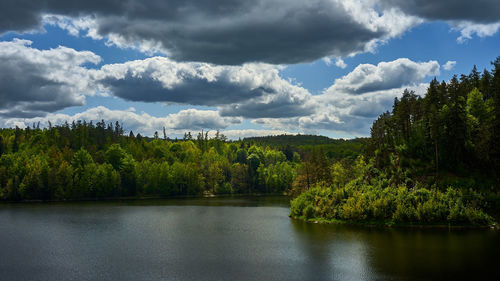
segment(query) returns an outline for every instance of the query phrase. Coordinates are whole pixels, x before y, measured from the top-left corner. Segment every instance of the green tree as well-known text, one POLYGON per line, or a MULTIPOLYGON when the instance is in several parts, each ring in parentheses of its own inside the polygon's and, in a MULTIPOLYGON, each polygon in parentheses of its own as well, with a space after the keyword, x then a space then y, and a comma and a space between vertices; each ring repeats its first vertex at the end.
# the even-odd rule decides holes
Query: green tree
POLYGON ((120 194, 120 177, 119 173, 115 170, 111 164, 105 163, 98 166, 96 170, 95 181, 95 196, 100 198, 103 197, 111 197, 116 196, 120 194))
POLYGON ((234 163, 231 168, 231 183, 235 191, 239 193, 249 193, 250 191, 250 183, 249 172, 248 174, 249 169, 247 165, 245 164, 238 163, 234 163))

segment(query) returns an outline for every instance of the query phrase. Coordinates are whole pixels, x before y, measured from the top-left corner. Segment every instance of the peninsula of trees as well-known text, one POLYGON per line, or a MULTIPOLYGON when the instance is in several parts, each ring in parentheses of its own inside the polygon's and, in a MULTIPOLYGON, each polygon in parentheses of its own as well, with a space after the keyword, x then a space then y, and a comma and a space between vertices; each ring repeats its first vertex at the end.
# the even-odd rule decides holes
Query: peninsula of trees
POLYGON ((400 99, 396 98, 391 112, 384 113, 372 124, 371 134, 364 157, 358 158, 352 166, 334 163, 324 177, 318 179, 304 192, 291 202, 291 216, 308 220, 329 221, 347 221, 394 224, 425 224, 429 223, 452 224, 491 224, 495 220, 488 213, 498 217, 500 198, 500 56, 493 63, 492 71, 485 70, 482 74, 474 67, 469 75, 454 76, 449 82, 439 82, 435 79, 430 82, 426 95, 421 97, 410 91, 405 91, 400 99))

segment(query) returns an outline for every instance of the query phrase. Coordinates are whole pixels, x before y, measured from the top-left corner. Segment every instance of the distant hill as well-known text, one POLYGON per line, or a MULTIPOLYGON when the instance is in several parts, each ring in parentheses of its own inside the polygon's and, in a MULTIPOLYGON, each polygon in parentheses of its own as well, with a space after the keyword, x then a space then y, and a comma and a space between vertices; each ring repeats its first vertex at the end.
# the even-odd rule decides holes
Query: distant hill
POLYGON ((242 139, 245 142, 254 142, 259 144, 274 145, 292 145, 296 146, 301 145, 309 145, 326 144, 331 143, 337 141, 326 136, 308 135, 287 135, 283 134, 283 135, 270 136, 256 137, 250 137, 242 139))
POLYGON ((330 159, 341 159, 345 158, 350 159, 354 159, 359 155, 363 153, 365 148, 365 144, 368 138, 342 139, 333 139, 325 136, 309 135, 279 135, 275 136, 251 137, 242 139, 244 143, 255 144, 261 146, 267 146, 283 150, 288 149, 299 152, 301 155, 311 152, 314 148, 323 151, 330 159))

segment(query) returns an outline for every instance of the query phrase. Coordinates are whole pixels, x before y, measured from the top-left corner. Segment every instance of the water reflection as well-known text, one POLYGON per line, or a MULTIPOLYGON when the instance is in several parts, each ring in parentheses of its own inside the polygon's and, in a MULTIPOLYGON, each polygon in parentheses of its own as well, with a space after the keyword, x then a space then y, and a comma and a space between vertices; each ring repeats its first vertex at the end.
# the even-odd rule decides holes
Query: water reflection
POLYGON ((323 276, 330 274, 334 280, 489 280, 494 276, 498 276, 497 263, 500 259, 500 237, 498 231, 487 230, 453 229, 394 228, 312 224, 294 220, 292 222, 295 235, 301 238, 296 240, 303 253, 316 262, 319 270, 323 276))
POLYGON ((498 231, 472 230, 370 228, 340 225, 311 224, 288 219, 288 198, 239 198, 227 198, 77 203, 0 205, 0 279, 11 280, 471 280, 486 280, 498 275, 497 268, 500 238, 498 231))
POLYGON ((370 244, 374 257, 371 262, 375 268, 392 276, 409 277, 413 280, 486 280, 497 274, 497 269, 494 260, 498 261, 500 246, 498 233, 486 230, 406 229, 391 229, 383 231, 375 231, 364 239, 370 244))
POLYGON ((297 237, 296 241, 308 259, 312 261, 314 265, 312 271, 320 274, 323 280, 373 280, 381 277, 381 275, 373 271, 369 264, 370 252, 361 234, 354 229, 344 226, 306 223, 298 220, 292 220, 291 222, 294 232, 297 237))

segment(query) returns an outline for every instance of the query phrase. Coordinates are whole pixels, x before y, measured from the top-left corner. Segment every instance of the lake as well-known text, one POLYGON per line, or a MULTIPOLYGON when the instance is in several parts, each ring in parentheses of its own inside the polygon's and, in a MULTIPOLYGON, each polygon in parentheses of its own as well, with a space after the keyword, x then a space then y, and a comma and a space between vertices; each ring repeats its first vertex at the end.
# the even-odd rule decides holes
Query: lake
POLYGON ((312 224, 290 219, 287 199, 282 197, 238 197, 230 198, 145 200, 112 202, 0 204, 0 280, 7 280, 481 280, 494 279, 499 276, 500 233, 494 230, 474 230, 370 227, 312 224))

